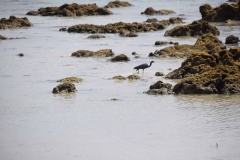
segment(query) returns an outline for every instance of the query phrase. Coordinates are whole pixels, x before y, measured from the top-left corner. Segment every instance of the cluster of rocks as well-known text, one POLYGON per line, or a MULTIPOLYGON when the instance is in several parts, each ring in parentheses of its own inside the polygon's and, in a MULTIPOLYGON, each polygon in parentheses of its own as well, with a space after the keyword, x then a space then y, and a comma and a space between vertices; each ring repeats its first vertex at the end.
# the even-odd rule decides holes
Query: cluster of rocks
MULTIPOLYGON (((169 18, 169 20, 170 24, 174 24, 185 23, 181 20, 184 20, 182 18, 178 17, 173 17, 169 18)), ((149 18, 144 22, 150 23, 155 22, 159 22, 159 20, 155 18, 149 18)))
POLYGON ((94 2, 94 4, 81 4, 73 3, 71 4, 63 4, 62 6, 58 7, 53 7, 39 8, 38 11, 30 11, 26 14, 29 15, 34 15, 51 16, 84 16, 103 15, 109 15, 113 14, 111 11, 106 8, 102 8, 97 6, 94 2))
POLYGON ((156 82, 155 84, 151 85, 148 91, 144 93, 146 93, 150 95, 157 95, 168 94, 172 94, 173 92, 173 88, 171 84, 167 83, 163 83, 164 82, 160 81, 156 82))
POLYGON ((219 35, 220 33, 218 29, 214 26, 210 25, 207 21, 201 20, 197 21, 194 21, 190 24, 181 26, 177 26, 170 30, 167 30, 164 35, 165 36, 196 36, 200 36, 207 33, 212 33, 214 35, 219 35))
POLYGON ((129 23, 119 22, 111 24, 112 23, 110 23, 106 25, 100 25, 86 24, 82 24, 76 25, 69 27, 67 31, 69 32, 84 33, 120 33, 124 36, 126 31, 128 31, 129 32, 125 34, 128 35, 130 34, 128 33, 144 32, 155 31, 167 28, 170 24, 171 23, 167 20, 162 20, 162 21, 150 23, 150 24, 134 22, 133 23, 129 23))
POLYGON ((56 81, 58 82, 62 82, 62 84, 60 84, 53 88, 52 93, 57 94, 67 93, 76 92, 77 90, 74 84, 74 83, 78 83, 83 81, 83 79, 82 78, 74 77, 66 77, 68 78, 64 78, 56 81))
POLYGON ((130 75, 126 77, 120 75, 116 76, 115 76, 111 79, 118 80, 139 80, 141 77, 137 75, 133 74, 131 75, 130 75))
POLYGON ((240 2, 236 3, 238 4, 229 4, 225 3, 215 8, 212 8, 211 5, 207 4, 200 6, 200 8, 199 9, 202 16, 202 19, 211 22, 223 22, 230 19, 231 20, 240 20, 240 2))
POLYGON ((150 7, 149 7, 143 12, 141 12, 141 14, 152 15, 156 14, 165 15, 176 13, 174 11, 170 10, 164 10, 166 9, 160 10, 155 10, 154 8, 150 7))
POLYGON ((25 17, 23 18, 18 18, 14 16, 10 16, 10 18, 9 19, 3 18, 1 18, 0 23, 0 29, 6 29, 15 28, 28 27, 32 26, 32 23, 28 20, 29 19, 25 17))
POLYGON ((107 8, 112 8, 125 7, 134 6, 130 3, 125 1, 116 1, 118 0, 110 2, 104 7, 107 8))
POLYGON ((103 50, 96 51, 96 52, 88 50, 79 50, 75 52, 72 53, 71 56, 78 57, 111 57, 115 55, 114 52, 113 53, 111 49, 101 49, 103 50))
POLYGON ((182 44, 184 45, 176 45, 157 50, 153 53, 150 53, 149 56, 162 57, 170 57, 181 58, 186 57, 193 54, 195 52, 206 51, 204 52, 210 53, 210 54, 221 50, 226 48, 224 44, 216 37, 212 34, 210 32, 209 34, 205 34, 199 37, 195 43, 194 45, 182 44))
POLYGON ((96 39, 105 38, 105 36, 101 35, 94 34, 94 35, 89 36, 86 38, 92 39, 96 39))
POLYGON ((179 45, 179 43, 178 42, 174 42, 170 41, 171 42, 165 41, 157 41, 156 40, 155 45, 164 45, 168 44, 179 45))

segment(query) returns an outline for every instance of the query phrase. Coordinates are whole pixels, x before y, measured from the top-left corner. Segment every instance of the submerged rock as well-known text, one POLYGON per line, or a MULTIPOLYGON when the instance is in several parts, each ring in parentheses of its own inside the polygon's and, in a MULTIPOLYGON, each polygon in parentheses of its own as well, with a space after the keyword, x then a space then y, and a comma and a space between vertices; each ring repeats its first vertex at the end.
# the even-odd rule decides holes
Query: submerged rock
POLYGON ((25 18, 18 18, 14 16, 10 16, 10 18, 9 19, 3 18, 0 20, 0 29, 6 29, 15 28, 28 27, 32 26, 31 22, 27 19, 29 18, 23 17, 25 18))
POLYGON ((194 21, 190 24, 182 26, 177 26, 170 30, 167 30, 164 35, 165 36, 200 36, 204 34, 211 33, 214 35, 219 35, 220 33, 218 29, 214 26, 210 25, 207 21, 201 20, 197 21, 194 21))
POLYGON ((139 80, 141 77, 137 75, 133 74, 131 75, 130 75, 126 77, 120 75, 116 76, 115 76, 111 79, 120 80, 128 80, 126 79, 131 80, 139 80))
POLYGON ((116 76, 115 76, 111 79, 120 80, 126 80, 127 78, 120 75, 116 76))
POLYGON ((91 4, 81 4, 74 3, 70 4, 63 4, 62 6, 58 7, 51 7, 41 8, 37 10, 39 11, 31 11, 26 14, 29 15, 34 15, 51 16, 86 16, 103 15, 109 15, 113 14, 111 11, 106 8, 100 8, 95 4, 97 3, 91 4))
POLYGON ((80 57, 110 57, 114 56, 114 54, 111 49, 101 49, 103 50, 95 51, 97 52, 86 50, 79 50, 75 52, 73 52, 71 56, 80 57))
POLYGON ((59 82, 65 82, 78 83, 83 81, 83 79, 82 78, 74 77, 66 77, 68 78, 64 78, 56 81, 59 82))
POLYGON ((87 38, 94 39, 105 38, 105 36, 101 35, 90 35, 92 36, 88 36, 87 38))
POLYGON ((156 82, 155 84, 151 85, 149 90, 146 92, 144 92, 150 95, 156 95, 167 94, 171 94, 173 93, 172 89, 172 85, 168 83, 164 83, 161 81, 156 82))
POLYGON ((117 56, 110 59, 110 61, 115 62, 125 62, 130 61, 130 58, 128 57, 124 54, 119 54, 121 55, 117 55, 117 56))
POLYGON ((240 20, 240 2, 237 3, 239 4, 229 4, 225 3, 215 8, 212 8, 211 5, 207 4, 202 5, 199 9, 202 16, 202 20, 205 20, 211 22, 223 22, 230 19, 233 20, 240 20))
POLYGON ((19 57, 23 57, 25 55, 23 53, 19 53, 18 55, 19 57))
POLYGON ((239 42, 239 37, 233 36, 235 35, 231 35, 227 37, 225 43, 226 44, 234 44, 239 42))
POLYGON ((132 4, 128 2, 124 1, 119 1, 115 0, 117 1, 112 1, 108 3, 105 7, 106 8, 114 8, 123 7, 127 7, 132 6, 132 4))
POLYGON ((151 7, 147 8, 144 12, 141 12, 141 14, 152 15, 157 14, 166 15, 176 13, 174 11, 170 10, 156 10, 151 7))
POLYGON ((207 53, 203 52, 196 53, 188 58, 184 61, 179 69, 175 70, 167 75, 166 78, 184 78, 178 83, 174 86, 173 91, 178 94, 231 94, 240 93, 240 48, 236 48, 238 49, 223 50, 219 52, 215 53, 211 55, 207 53))
POLYGON ((55 88, 54 87, 52 93, 57 94, 63 93, 67 93, 76 92, 77 91, 75 85, 73 83, 67 82, 65 83, 57 85, 55 88))
POLYGON ((209 53, 213 53, 221 50, 226 48, 225 46, 218 38, 211 34, 205 34, 200 37, 199 37, 194 45, 189 45, 185 44, 181 45, 176 45, 164 48, 160 50, 157 50, 149 56, 162 57, 172 57, 181 58, 186 57, 193 54, 195 52, 199 52, 204 51, 209 53))
POLYGON ((166 41, 157 41, 156 40, 155 45, 164 45, 170 43, 166 41))

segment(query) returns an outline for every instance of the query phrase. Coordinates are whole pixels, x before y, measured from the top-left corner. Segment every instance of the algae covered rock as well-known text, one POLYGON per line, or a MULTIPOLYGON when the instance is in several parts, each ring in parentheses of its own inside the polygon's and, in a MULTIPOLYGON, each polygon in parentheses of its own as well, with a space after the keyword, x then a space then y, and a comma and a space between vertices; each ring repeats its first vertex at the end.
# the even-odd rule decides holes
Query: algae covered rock
POLYGON ((227 37, 225 43, 226 44, 234 44, 239 42, 239 37, 232 35, 231 35, 227 37))
POLYGON ((163 72, 157 72, 156 71, 155 76, 164 76, 163 72))
POLYGON ((87 38, 92 39, 96 39, 105 38, 105 36, 101 35, 90 35, 92 36, 88 36, 87 38))
POLYGON ((197 21, 194 21, 190 24, 181 26, 177 26, 170 30, 167 30, 164 35, 165 36, 198 36, 202 36, 204 34, 211 33, 216 36, 220 34, 219 30, 214 26, 210 25, 207 21, 201 20, 197 21))
POLYGON ((181 58, 186 57, 193 54, 195 52, 201 52, 203 51, 208 53, 212 53, 217 52, 221 50, 226 48, 224 44, 218 38, 211 34, 205 34, 199 37, 198 38, 194 45, 182 44, 184 45, 176 45, 157 50, 149 56, 162 57, 172 57, 181 58))
POLYGON ((117 55, 117 56, 110 59, 110 61, 115 62, 125 62, 130 61, 130 58, 128 57, 124 54, 119 54, 121 55, 117 55))
POLYGON ((82 78, 74 77, 66 77, 68 78, 64 78, 56 81, 59 82, 65 82, 78 83, 83 81, 83 79, 82 78))
POLYGON ((53 7, 39 8, 38 11, 31 11, 26 14, 29 15, 34 15, 51 16, 85 16, 104 15, 109 15, 113 14, 111 11, 106 8, 102 8, 98 7, 95 3, 93 4, 81 4, 73 3, 71 4, 63 4, 62 6, 58 7, 53 7))
POLYGON ((211 22, 223 22, 230 19, 231 20, 240 20, 240 2, 237 3, 239 4, 229 4, 225 3, 215 8, 212 8, 211 5, 207 4, 202 5, 199 9, 202 16, 202 20, 205 20, 211 22))
POLYGON ((23 18, 18 18, 14 16, 10 16, 10 18, 9 19, 3 18, 0 20, 0 29, 4 29, 17 28, 28 27, 32 26, 32 23, 28 20, 29 19, 25 17, 23 18))
POLYGON ((146 92, 144 92, 150 95, 157 95, 166 94, 170 94, 174 93, 172 91, 172 85, 168 83, 164 83, 161 81, 156 82, 155 84, 151 85, 149 90, 146 92))
POLYGON ((95 51, 97 52, 86 50, 79 50, 75 52, 73 52, 71 56, 78 57, 110 57, 114 56, 114 54, 111 49, 101 49, 103 50, 95 51))
POLYGON ((119 75, 117 76, 115 76, 111 79, 120 80, 126 80, 127 78, 123 76, 119 75))
POLYGON ((75 85, 74 84, 69 82, 67 82, 57 85, 54 89, 53 87, 52 93, 57 94, 63 93, 67 93, 76 92, 77 91, 75 85))
POLYGON ((132 6, 132 4, 128 2, 124 1, 119 1, 115 0, 117 1, 112 1, 108 3, 105 7, 106 8, 114 8, 123 7, 127 7, 132 6))
POLYGON ((136 75, 137 74, 133 74, 126 77, 128 78, 126 79, 131 80, 136 80, 140 79, 140 76, 136 75))
POLYGON ((174 11, 170 10, 164 10, 166 9, 162 10, 156 10, 151 7, 149 7, 143 12, 141 12, 141 14, 152 15, 157 14, 166 15, 176 13, 174 11))

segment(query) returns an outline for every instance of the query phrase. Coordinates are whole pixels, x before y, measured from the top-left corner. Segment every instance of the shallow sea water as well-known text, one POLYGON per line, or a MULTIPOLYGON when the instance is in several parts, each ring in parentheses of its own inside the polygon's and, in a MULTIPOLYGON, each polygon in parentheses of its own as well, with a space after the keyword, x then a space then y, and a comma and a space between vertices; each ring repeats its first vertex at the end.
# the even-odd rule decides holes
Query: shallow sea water
MULTIPOLYGON (((155 32, 141 33, 135 38, 126 38, 120 37, 116 34, 105 34, 106 38, 98 40, 86 39, 90 34, 83 34, 59 32, 59 28, 83 23, 104 24, 119 22, 143 22, 148 18, 167 19, 183 14, 186 24, 201 18, 198 7, 203 4, 208 3, 215 7, 225 2, 224 0, 200 1, 187 0, 159 1, 131 0, 133 7, 110 9, 115 13, 111 16, 61 17, 25 16, 27 12, 41 7, 54 6, 59 6, 65 3, 78 3, 82 4, 95 3, 99 6, 105 6, 109 1, 103 0, 67 1, 57 0, 50 2, 46 0, 1 0, 0 5, 0 18, 12 16, 27 17, 33 23, 33 27, 17 29, 0 30, 0 34, 7 37, 25 37, 25 39, 17 39, 0 41, 0 159, 11 160, 34 159, 34 160, 51 159, 63 160, 67 159, 100 160, 114 159, 119 160, 143 160, 147 159, 190 160, 226 160, 240 160, 240 95, 174 95, 150 96, 143 93, 148 90, 149 86, 159 80, 173 84, 178 81, 155 76, 155 72, 160 71, 166 74, 179 67, 184 59, 156 58, 149 58, 148 54, 167 46, 158 47, 154 46, 156 40, 176 41, 182 44, 194 44, 197 38, 180 38, 164 37, 165 30, 155 32), (102 49, 112 49, 116 55, 123 53, 130 57, 131 61, 127 63, 110 63, 107 58, 80 58, 70 57, 71 53, 81 49, 96 51, 102 49), (57 84, 56 80, 69 76, 76 76, 85 79, 82 83, 76 84, 78 92, 66 95, 55 95, 50 92, 57 84), (152 59, 156 62, 142 74, 140 70, 141 81, 116 81, 109 79, 114 76, 119 75, 127 76, 134 73, 133 67, 142 63, 149 63, 152 59), (153 16, 140 15, 148 6, 157 9, 171 9, 177 14, 164 16, 157 15, 153 16), (134 50, 141 58, 135 59, 131 54, 134 50), (24 53, 24 57, 18 57, 17 53, 24 53), (120 101, 110 101, 115 97, 120 101)), ((219 39, 224 42, 226 37, 232 34, 239 36, 240 27, 215 24, 221 32, 219 39)), ((175 25, 171 25, 166 29, 171 29, 175 25)))

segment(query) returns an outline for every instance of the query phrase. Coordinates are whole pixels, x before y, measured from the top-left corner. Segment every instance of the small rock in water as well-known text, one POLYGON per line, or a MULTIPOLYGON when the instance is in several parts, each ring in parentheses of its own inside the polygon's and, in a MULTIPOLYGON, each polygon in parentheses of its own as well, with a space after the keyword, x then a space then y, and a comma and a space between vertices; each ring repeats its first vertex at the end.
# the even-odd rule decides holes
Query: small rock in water
POLYGON ((23 57, 25 55, 23 53, 19 53, 18 55, 19 57, 23 57))
POLYGON ((157 72, 156 71, 155 76, 163 76, 164 75, 163 72, 157 72))

